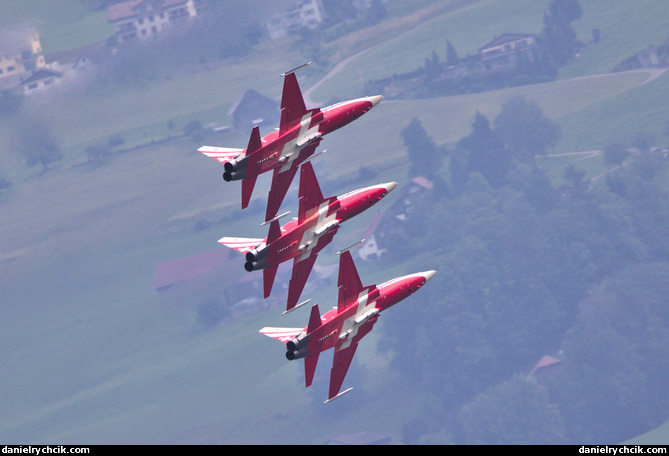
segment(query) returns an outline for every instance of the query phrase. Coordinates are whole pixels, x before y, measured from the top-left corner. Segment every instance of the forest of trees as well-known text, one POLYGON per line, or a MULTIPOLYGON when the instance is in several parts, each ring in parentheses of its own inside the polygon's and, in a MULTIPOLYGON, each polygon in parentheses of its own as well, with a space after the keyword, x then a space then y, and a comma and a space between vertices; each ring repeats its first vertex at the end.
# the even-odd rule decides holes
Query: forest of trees
POLYGON ((669 237, 668 158, 641 148, 620 167, 618 160, 607 161, 618 185, 583 185, 584 172, 570 164, 560 182, 552 182, 533 161, 558 141, 561 131, 532 103, 517 98, 508 102, 493 121, 478 113, 472 121, 472 132, 451 149, 435 146, 416 119, 402 132, 410 157, 430 162, 411 168, 410 173, 430 170, 441 188, 415 207, 403 228, 393 234, 391 257, 411 258, 438 271, 440 280, 431 282, 410 305, 400 306, 385 320, 384 345, 393 354, 392 365, 423 394, 419 412, 404 425, 403 443, 505 444, 617 443, 654 428, 666 419, 669 345, 669 237), (526 375, 544 354, 561 358, 560 367, 549 376, 537 378, 526 375), (420 147, 429 153, 420 158, 420 147))
MULTIPOLYGON (((470 132, 450 148, 436 144, 415 118, 400 132, 410 161, 409 177, 424 176, 436 183, 429 197, 419 202, 401 227, 391 234, 389 257, 378 262, 412 261, 438 271, 439 280, 433 280, 409 304, 397 306, 383 318, 383 348, 392 354, 391 367, 422 393, 417 412, 404 423, 402 443, 511 444, 618 443, 649 430, 667 420, 669 368, 669 159, 649 146, 658 140, 640 133, 630 144, 602 144, 602 162, 613 170, 601 182, 588 184, 577 164, 567 165, 559 181, 551 180, 535 160, 556 145, 563 133, 533 102, 518 98, 506 102, 493 120, 478 112, 472 120, 470 132), (558 369, 543 377, 528 376, 533 365, 547 353, 562 360, 558 369), (634 155, 627 146, 635 145, 634 155)), ((247 11, 223 29, 215 24, 244 6, 242 1, 214 2, 212 15, 183 33, 191 38, 169 37, 148 46, 129 45, 106 73, 108 84, 142 84, 180 69, 169 66, 201 64, 247 53, 259 35, 247 11), (163 46, 170 52, 156 52, 155 46, 163 46)), ((0 113, 10 113, 13 120, 12 145, 30 166, 48 167, 63 157, 58 139, 41 118, 19 115, 22 98, 3 93, 0 97, 0 113)), ((564 64, 580 47, 570 23, 582 15, 578 0, 551 0, 540 37, 556 66, 564 64)), ((204 305, 197 318, 207 322, 223 318, 218 307, 204 305)), ((457 51, 447 42, 447 63, 458 62, 457 51)), ((339 22, 354 14, 352 9, 342 9, 339 22)), ((114 0, 86 0, 104 7, 114 0)), ((0 191, 11 184, 0 175, 0 191)), ((373 18, 384 14, 378 1, 373 18)), ((335 0, 324 0, 324 7, 331 8, 335 0)), ((433 55, 425 65, 440 63, 433 55)))

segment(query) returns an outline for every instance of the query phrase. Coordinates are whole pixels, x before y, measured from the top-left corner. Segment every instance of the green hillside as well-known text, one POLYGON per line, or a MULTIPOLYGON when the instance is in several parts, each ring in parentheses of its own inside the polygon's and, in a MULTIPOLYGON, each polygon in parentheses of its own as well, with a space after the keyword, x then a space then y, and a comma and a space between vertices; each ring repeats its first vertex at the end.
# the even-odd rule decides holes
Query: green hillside
POLYGON ((107 40, 115 31, 109 22, 106 9, 97 9, 94 1, 78 0, 60 0, 56 2, 49 0, 22 0, 18 2, 14 0, 0 0, 0 27, 13 26, 23 24, 33 25, 39 32, 43 50, 47 53, 75 48, 107 40))
POLYGON ((644 434, 624 442, 624 444, 635 445, 666 445, 669 440, 669 423, 664 423, 664 424, 655 429, 644 434))
MULTIPOLYGON (((279 317, 284 290, 277 287, 278 305, 209 328, 197 321, 198 305, 246 274, 241 266, 212 285, 196 281, 161 293, 152 288, 156 264, 222 248, 216 241, 223 236, 265 236, 258 213, 239 213, 239 185, 222 182, 220 165, 195 151, 202 143, 185 138, 113 156, 103 164, 78 166, 89 145, 106 142, 112 134, 121 134, 128 147, 180 133, 188 122, 231 124, 227 109, 248 87, 279 100, 282 81, 279 75, 309 58, 297 36, 255 45, 251 54, 207 71, 181 73, 140 86, 111 86, 95 91, 68 91, 44 100, 26 100, 22 110, 39 114, 61 143, 65 157, 45 173, 26 166, 13 150, 14 118, 0 123, 0 173, 14 184, 0 194, 0 291, 0 344, 3 348, 0 376, 0 440, 9 444, 319 444, 338 434, 372 431, 391 435, 393 443, 400 443, 406 419, 430 401, 388 366, 391 354, 375 350, 385 340, 383 318, 361 346, 346 381, 356 387, 347 399, 323 406, 332 354, 322 355, 313 387, 304 390, 302 363, 287 363, 282 345, 257 333, 262 326, 305 326, 307 311, 279 317)), ((634 52, 667 39, 668 3, 654 0, 584 0, 584 17, 575 23, 579 38, 587 43, 592 28, 602 28, 605 40, 596 45, 589 43, 577 61, 563 69, 555 82, 459 96, 405 101, 386 100, 362 118, 323 141, 328 153, 313 162, 328 191, 346 192, 363 165, 379 170, 374 180, 406 182, 406 149, 398 132, 417 117, 435 142, 449 146, 468 134, 476 111, 493 119, 507 99, 519 95, 536 102, 547 116, 561 124, 563 136, 554 153, 597 150, 613 139, 628 140, 643 129, 662 137, 669 118, 669 74, 649 81, 650 71, 604 74, 634 52)), ((310 96, 317 102, 361 96, 359 80, 379 78, 419 67, 433 50, 443 56, 448 38, 462 55, 472 53, 493 36, 506 32, 539 33, 546 0, 478 0, 465 7, 444 11, 407 29, 392 27, 403 16, 440 2, 388 0, 389 19, 380 25, 397 31, 396 35, 370 48, 325 80, 310 96)), ((36 18, 46 52, 68 49, 105 40, 111 32, 104 10, 94 10, 87 1, 0 0, 0 26, 36 18)), ((426 267, 423 259, 394 264, 359 263, 362 282, 373 283, 426 267)), ((336 263, 335 251, 356 239, 374 214, 365 214, 342 228, 339 236, 318 259, 323 266, 336 263)), ((299 71, 299 81, 305 90, 335 66, 334 62, 299 71)), ((205 143, 244 148, 249 132, 206 137, 205 143)), ((336 302, 336 287, 307 290, 323 310, 336 302)), ((557 182, 569 160, 545 158, 542 163, 557 182)), ((597 156, 582 165, 590 178, 608 168, 597 156)), ((660 428, 629 443, 660 443, 666 433, 660 428)), ((260 178, 253 196, 262 202, 270 180, 260 178)), ((401 305, 421 306, 421 297, 414 296, 401 305)), ((380 206, 389 207, 400 195, 392 193, 380 206)), ((348 37, 356 44, 368 39, 348 37)))

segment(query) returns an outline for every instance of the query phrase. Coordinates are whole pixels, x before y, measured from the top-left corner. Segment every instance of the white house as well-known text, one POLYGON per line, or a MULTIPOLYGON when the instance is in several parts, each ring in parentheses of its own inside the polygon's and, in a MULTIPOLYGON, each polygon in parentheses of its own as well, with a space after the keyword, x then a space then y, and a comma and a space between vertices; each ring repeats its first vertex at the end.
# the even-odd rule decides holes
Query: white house
POLYGON ((516 64, 518 53, 525 55, 529 61, 533 61, 534 57, 533 51, 537 46, 535 36, 527 34, 505 33, 487 43, 479 49, 482 62, 488 70, 495 70, 513 68, 516 64))
POLYGON ((108 20, 114 25, 116 36, 119 42, 155 36, 166 26, 184 22, 197 15, 193 0, 131 0, 109 6, 108 11, 108 20))
POLYGON ((323 7, 320 0, 301 0, 296 3, 288 10, 273 17, 267 24, 267 28, 271 39, 279 38, 295 32, 302 27, 313 29, 323 20, 323 7))
POLYGON ((43 68, 36 71, 28 78, 22 81, 21 84, 24 94, 29 94, 33 92, 41 90, 60 83, 63 73, 47 68, 43 68))
POLYGON ((23 79, 29 77, 32 73, 46 67, 46 62, 42 50, 38 33, 31 28, 5 28, 0 31, 0 89, 5 89, 17 87, 23 79))

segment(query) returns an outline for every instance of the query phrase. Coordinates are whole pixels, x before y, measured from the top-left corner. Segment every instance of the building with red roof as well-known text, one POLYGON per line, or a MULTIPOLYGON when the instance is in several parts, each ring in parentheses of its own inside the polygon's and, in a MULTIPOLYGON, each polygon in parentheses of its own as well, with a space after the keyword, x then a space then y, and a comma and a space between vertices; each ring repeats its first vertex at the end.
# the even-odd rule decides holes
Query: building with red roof
POLYGON ((536 377, 545 375, 555 371, 562 364, 561 360, 551 356, 545 355, 540 358, 540 359, 535 365, 532 369, 528 376, 529 377, 536 377))

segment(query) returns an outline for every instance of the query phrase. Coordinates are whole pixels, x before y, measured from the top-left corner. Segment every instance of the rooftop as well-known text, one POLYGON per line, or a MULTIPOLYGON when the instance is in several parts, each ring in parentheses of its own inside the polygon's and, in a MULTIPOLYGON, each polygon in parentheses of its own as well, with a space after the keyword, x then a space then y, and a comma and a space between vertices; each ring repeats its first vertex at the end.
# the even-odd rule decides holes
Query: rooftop
POLYGON ((151 4, 160 9, 187 3, 188 0, 131 0, 121 3, 110 5, 108 9, 108 20, 111 22, 132 18, 137 16, 138 7, 143 3, 151 4))

